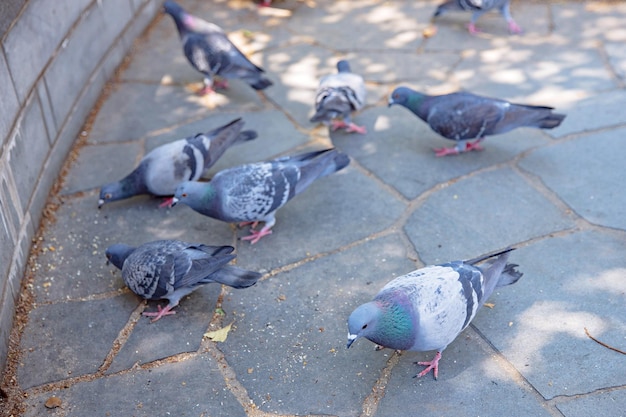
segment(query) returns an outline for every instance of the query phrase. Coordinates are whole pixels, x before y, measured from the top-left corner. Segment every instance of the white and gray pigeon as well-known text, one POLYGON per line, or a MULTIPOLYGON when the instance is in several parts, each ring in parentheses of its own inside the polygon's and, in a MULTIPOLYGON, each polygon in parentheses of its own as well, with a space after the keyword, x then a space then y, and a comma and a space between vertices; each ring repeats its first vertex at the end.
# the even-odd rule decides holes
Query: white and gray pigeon
POLYGON ((250 240, 253 244, 259 241, 262 237, 272 233, 271 229, 276 222, 275 212, 290 200, 310 186, 315 180, 331 174, 342 169, 349 164, 349 157, 333 148, 291 156, 286 156, 266 162, 248 164, 220 171, 208 183, 188 181, 180 184, 175 192, 174 203, 182 202, 203 215, 227 222, 239 222, 243 225, 252 223, 251 234, 241 240, 250 240), (254 230, 259 222, 266 222, 261 230, 254 230))
MULTIPOLYGON (((98 207, 101 208, 105 203, 119 200, 142 194, 150 194, 156 196, 172 196, 180 182, 187 180, 196 180, 222 156, 226 149, 233 145, 255 139, 258 134, 254 131, 240 131, 245 123, 239 118, 227 124, 209 132, 178 140, 162 145, 154 149, 145 156, 131 173, 121 180, 102 186, 100 193, 98 207)), ((171 197, 161 205, 168 207, 171 203, 171 197)))
POLYGON ((458 142, 456 146, 451 148, 441 148, 435 150, 437 156, 445 156, 475 150, 482 150, 480 143, 486 136, 501 134, 520 127, 532 127, 544 129, 551 129, 559 126, 566 115, 552 112, 552 107, 517 104, 498 99, 480 96, 467 92, 459 92, 436 96, 430 96, 406 87, 398 87, 392 93, 388 101, 389 106, 396 104, 405 107, 429 125, 432 130, 444 137, 458 142), (476 139, 472 143, 469 139, 476 139))
POLYGON ((203 285, 210 283, 219 283, 235 288, 246 288, 255 284, 262 274, 227 264, 236 257, 231 246, 211 246, 175 240, 158 240, 135 247, 123 244, 114 244, 106 249, 106 259, 122 271, 122 277, 126 285, 137 295, 148 300, 168 299, 168 303, 164 309, 160 305, 157 312, 143 312, 144 316, 153 317, 152 322, 159 320, 162 316, 176 314, 172 309, 178 305, 180 300, 203 285))
POLYGON ((522 33, 522 29, 515 21, 512 17, 510 11, 510 0, 449 0, 439 6, 433 15, 433 19, 450 10, 471 11, 472 15, 470 22, 468 25, 468 30, 472 35, 480 32, 475 25, 477 19, 485 13, 491 10, 498 9, 508 23, 509 32, 518 34, 522 33))
POLYGON ((340 60, 337 64, 337 73, 324 76, 320 81, 315 100, 315 115, 309 120, 312 122, 322 122, 327 125, 331 125, 332 130, 336 130, 340 128, 345 128, 347 132, 355 132, 363 134, 367 133, 366 128, 355 124, 351 122, 351 113, 359 110, 365 105, 366 91, 364 81, 361 76, 352 72, 348 61, 344 60, 340 60), (342 120, 334 120, 340 118, 342 120))
POLYGON ((228 38, 224 32, 219 26, 201 19, 186 12, 183 8, 173 1, 165 1, 164 6, 164 12, 170 15, 174 20, 180 35, 185 55, 193 67, 204 75, 204 88, 197 93, 202 95, 211 92, 215 88, 228 86, 226 79, 241 79, 255 89, 262 90, 273 84, 264 74, 264 70, 251 62, 228 38), (217 76, 221 80, 214 80, 217 76))
POLYGON ((435 379, 438 375, 438 363, 444 350, 470 323, 479 309, 497 287, 514 284, 523 274, 516 270, 517 265, 507 263, 509 253, 513 248, 507 249, 465 261, 454 261, 440 265, 424 267, 390 281, 371 301, 360 306, 351 313, 348 320, 349 331, 347 345, 348 349, 357 339, 363 337, 383 347, 400 350, 419 351, 437 350, 433 361, 418 363, 428 367, 417 375, 424 376, 432 369, 435 379), (480 267, 474 265, 489 259, 487 265, 480 267))

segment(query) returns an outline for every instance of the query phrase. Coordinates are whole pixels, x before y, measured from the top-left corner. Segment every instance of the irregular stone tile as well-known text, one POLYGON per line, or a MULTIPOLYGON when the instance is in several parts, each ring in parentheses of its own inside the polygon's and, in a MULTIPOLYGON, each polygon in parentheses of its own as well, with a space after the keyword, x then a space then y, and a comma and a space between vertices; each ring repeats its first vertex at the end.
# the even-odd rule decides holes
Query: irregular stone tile
POLYGON ((568 108, 563 108, 568 116, 561 125, 551 131, 551 135, 558 137, 562 137, 574 133, 578 133, 607 127, 620 125, 626 123, 626 115, 622 110, 626 104, 626 94, 620 90, 598 94, 586 99, 580 101, 568 108))
MULTIPOLYGON (((440 362, 438 379, 434 380, 432 373, 415 380, 415 375, 425 367, 413 363, 432 359, 434 352, 404 352, 399 362, 392 370, 392 374, 375 416, 381 417, 405 415, 436 416, 448 415, 461 416, 500 416, 509 414, 511 409, 520 415, 531 416, 548 416, 552 415, 531 394, 532 387, 515 380, 507 370, 502 360, 496 356, 491 348, 471 327, 462 333, 448 347, 443 353, 440 362)), ((477 314, 494 316, 492 311, 485 309, 477 314)))
POLYGON ((510 168, 503 168, 485 172, 456 182, 432 194, 409 218, 404 228, 425 263, 436 264, 453 260, 467 259, 537 237, 574 227, 574 221, 551 203, 510 168))
POLYGON ((431 11, 432 5, 422 2, 383 2, 372 0, 356 0, 348 2, 318 2, 318 6, 313 8, 301 8, 286 24, 293 32, 314 37, 319 44, 337 51, 404 49, 413 51, 421 41, 421 30, 427 26, 431 11))
POLYGON ((180 86, 171 86, 134 83, 124 83, 114 85, 115 90, 104 103, 95 120, 88 142, 92 144, 112 142, 122 142, 143 137, 154 131, 195 118, 201 117, 217 107, 227 109, 234 109, 250 111, 263 109, 259 95, 246 85, 242 85, 235 80, 225 94, 210 94, 200 97, 180 86))
MULTIPOLYGON (((125 369, 130 369, 136 364, 143 364, 185 352, 194 352, 198 350, 204 334, 213 316, 221 287, 219 284, 207 284, 181 300, 179 306, 175 308, 176 314, 172 316, 166 316, 151 324, 149 317, 142 317, 133 329, 130 336, 114 359, 107 373, 115 373, 125 369)), ((145 311, 156 311, 157 305, 164 307, 168 300, 149 302, 145 311)))
POLYGON ((565 402, 560 402, 555 406, 567 417, 582 417, 600 413, 605 416, 613 416, 618 417, 626 407, 626 393, 623 389, 614 391, 592 394, 581 397, 573 398, 569 401, 565 402))
POLYGON ((539 39, 522 39, 504 44, 500 47, 477 52, 465 52, 465 57, 455 70, 454 77, 462 88, 475 93, 527 104, 551 106, 568 113, 581 98, 589 97, 598 92, 618 87, 607 69, 600 52, 596 46, 583 48, 578 45, 550 38, 539 39))
POLYGON ((182 125, 167 132, 148 138, 146 146, 147 152, 163 144, 179 139, 215 129, 241 116, 245 124, 242 130, 253 130, 258 133, 258 137, 251 141, 235 145, 227 151, 210 170, 209 176, 223 169, 237 165, 265 160, 304 144, 309 141, 309 137, 296 129, 292 122, 282 112, 275 110, 269 110, 251 113, 216 113, 200 120, 182 125))
POLYGON ((621 192, 623 181, 623 169, 626 152, 622 143, 623 136, 626 132, 624 128, 579 137, 554 146, 538 149, 520 161, 520 166, 539 176, 545 184, 557 194, 578 214, 592 223, 614 228, 626 229, 626 221, 623 208, 626 203, 621 192))
POLYGON ((626 51, 623 50, 621 43, 606 43, 604 46, 607 54, 611 65, 617 76, 624 80, 626 77, 626 51))
POLYGON ((484 152, 471 152, 466 154, 441 158, 436 158, 432 149, 455 146, 455 142, 441 137, 430 129, 427 125, 407 110, 398 106, 390 108, 375 108, 363 111, 354 119, 359 122, 370 120, 373 126, 365 136, 345 133, 340 131, 331 133, 334 145, 343 150, 386 183, 395 188, 408 199, 413 199, 436 185, 485 167, 510 160, 516 155, 534 147, 549 143, 544 134, 534 129, 518 129, 503 135, 488 137, 484 142, 484 152))
POLYGON ((626 40, 626 31, 623 26, 623 22, 626 15, 626 5, 619 2, 555 2, 550 4, 554 23, 555 33, 567 38, 590 45, 599 40, 606 39, 612 41, 622 42, 626 40), (586 16, 582 20, 581 16, 586 16))
POLYGON ((133 309, 139 304, 136 297, 126 294, 121 296, 102 300, 67 302, 38 306, 30 312, 28 324, 22 337, 20 346, 23 353, 17 372, 19 385, 22 389, 96 372, 102 364, 119 332, 127 322, 133 309), (98 343, 88 343, 96 339, 98 343))
POLYGON ((227 314, 225 321, 234 320, 234 327, 225 343, 219 345, 250 396, 262 411, 281 414, 354 416, 361 412, 361 403, 370 392, 388 358, 387 353, 374 351, 373 345, 364 343, 355 344, 350 350, 346 350, 347 318, 352 310, 362 303, 370 300, 389 280, 414 268, 414 264, 407 259, 405 244, 396 234, 369 241, 342 252, 310 262, 261 282, 248 291, 232 291, 232 296, 224 298, 223 307, 227 314))
MULTIPOLYGON (((331 251, 385 229, 395 222, 404 209, 404 205, 371 179, 349 166, 341 171, 319 180, 302 193, 291 200, 282 208, 277 211, 277 222, 273 229, 273 234, 265 237, 253 245, 248 242, 239 242, 238 247, 239 260, 254 270, 272 269, 294 262, 311 255, 331 251)), ((250 234, 247 226, 238 231, 238 237, 250 234)))
POLYGON ((161 239, 178 239, 215 245, 233 244, 233 231, 225 224, 215 221, 222 228, 213 228, 207 219, 193 213, 186 207, 176 207, 172 209, 158 209, 159 200, 147 197, 137 197, 107 204, 101 210, 97 210, 97 195, 85 197, 67 200, 55 214, 56 222, 48 227, 47 239, 40 243, 42 251, 37 261, 37 271, 34 289, 38 302, 47 302, 82 297, 116 290, 125 287, 118 270, 112 265, 106 265, 105 249, 110 245, 116 243, 126 243, 132 245, 139 245, 146 242, 161 239))
POLYGON ((43 405, 51 395, 61 398, 63 411, 69 415, 75 416, 100 415, 104 416, 131 415, 138 417, 149 417, 157 415, 170 416, 222 416, 245 417, 246 413, 225 384, 216 362, 208 355, 200 355, 186 360, 163 364, 155 368, 135 371, 120 375, 115 375, 78 383, 66 389, 41 393, 28 397, 25 417, 33 417, 51 413, 43 405))
POLYGON ((612 346, 623 347, 626 328, 626 318, 618 312, 623 310, 626 285, 623 278, 626 270, 626 261, 623 255, 626 248, 626 240, 622 237, 591 230, 547 238, 511 253, 511 261, 517 264, 524 275, 516 284, 497 289, 491 301, 496 304, 491 312, 506 320, 493 320, 486 314, 479 315, 473 323, 539 393, 548 400, 557 396, 574 396, 607 387, 626 385, 626 363, 620 360, 616 353, 596 343, 585 335, 585 327, 595 337, 612 346))
POLYGON ((143 148, 139 142, 131 142, 133 143, 115 144, 105 144, 92 146, 88 145, 81 148, 78 159, 72 164, 66 177, 61 191, 61 195, 67 195, 82 191, 86 191, 95 188, 99 188, 105 184, 119 180, 134 170, 142 156, 143 148))

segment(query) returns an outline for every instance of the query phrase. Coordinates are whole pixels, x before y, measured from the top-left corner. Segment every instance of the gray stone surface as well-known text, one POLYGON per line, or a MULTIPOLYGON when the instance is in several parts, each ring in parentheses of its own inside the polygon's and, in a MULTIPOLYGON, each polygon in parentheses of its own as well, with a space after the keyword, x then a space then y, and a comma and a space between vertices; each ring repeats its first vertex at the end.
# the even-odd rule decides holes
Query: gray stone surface
MULTIPOLYGON (((2 86, 3 94, 3 98, 0 102, 0 138, 5 138, 9 132, 13 124, 19 105, 15 90, 13 86, 13 82, 10 78, 7 63, 3 53, 0 53, 0 86, 2 86)), ((2 153, 0 150, 0 156, 2 153)))
POLYGON ((423 261, 430 264, 446 262, 451 256, 455 259, 468 259, 488 252, 493 248, 505 248, 513 242, 522 242, 574 227, 573 217, 556 207, 520 176, 509 167, 488 171, 462 179, 447 187, 433 193, 424 204, 420 206, 412 213, 405 226, 405 230, 417 249, 423 261))
POLYGON ((609 131, 578 137, 559 145, 537 149, 521 161, 520 166, 538 175, 545 184, 562 198, 576 213, 592 223, 614 228, 626 229, 626 223, 624 194, 620 191, 623 186, 623 176, 621 171, 626 157, 626 150, 622 143, 626 129, 620 128, 609 131))
MULTIPOLYGON (((60 390, 52 393, 60 396, 64 410, 70 415, 80 416, 93 415, 110 416, 124 414, 140 417, 146 417, 158 415, 195 416, 225 416, 242 417, 246 415, 242 407, 228 390, 219 371, 217 362, 208 355, 199 355, 181 363, 166 363, 155 369, 143 369, 131 374, 121 374, 79 383, 67 390, 60 390)), ((36 395, 28 401, 25 417, 39 416, 45 410, 43 405, 51 393, 36 395)))
MULTIPOLYGON (((513 2, 513 14, 527 33, 510 37, 503 19, 494 12, 478 20, 485 33, 472 37, 466 33, 467 13, 450 14, 437 21, 437 34, 425 40, 423 32, 438 1, 328 0, 276 0, 271 8, 259 9, 252 0, 186 0, 183 7, 221 25, 242 50, 266 69, 275 85, 259 93, 236 81, 226 90, 202 98, 194 95, 201 79, 183 58, 172 19, 162 15, 136 43, 127 66, 106 89, 107 94, 64 181, 53 223, 44 230, 32 267, 34 303, 12 355, 18 358, 16 381, 6 380, 9 403, 27 407, 23 415, 129 415, 294 416, 505 415, 570 416, 623 414, 626 370, 621 355, 587 337, 585 330, 608 346, 624 350, 626 327, 623 311, 626 239, 620 181, 623 176, 624 95, 619 47, 626 39, 626 9, 623 4, 592 2, 513 2), (273 233, 254 245, 238 239, 250 231, 203 216, 183 205, 158 210, 159 199, 143 196, 96 207, 99 187, 130 172, 145 153, 164 143, 216 127, 242 116, 247 128, 259 131, 259 139, 228 150, 207 176, 232 165, 334 145, 352 157, 349 168, 319 181, 280 210, 273 233), (517 284, 497 290, 475 320, 443 353, 439 377, 412 378, 420 369, 412 362, 430 359, 435 352, 375 351, 373 343, 361 339, 346 351, 346 318, 355 307, 371 299, 388 280, 427 264, 472 257, 511 245, 519 247, 509 258, 525 274, 517 284), (262 281, 243 291, 209 284, 181 300, 175 314, 153 323, 139 314, 166 301, 145 303, 125 288, 119 270, 105 263, 104 248, 113 243, 140 244, 154 239, 175 239, 236 247, 236 265, 264 273, 262 281), (550 132, 524 128, 486 139, 484 151, 437 159, 431 148, 452 145, 403 108, 387 108, 387 95, 399 84, 436 94, 461 89, 533 104, 551 105, 568 115, 561 127, 550 132), (332 132, 308 122, 319 77, 334 71, 336 60, 345 57, 367 79, 368 104, 353 120, 368 127, 367 135, 332 132), (225 342, 203 340, 204 333, 233 323, 225 342), (61 398, 62 409, 45 410, 43 403, 52 395, 61 398)), ((15 241, 19 201, 4 203, 13 176, 0 173, 5 243, 15 241)), ((103 81, 139 29, 133 28, 121 38, 91 88, 103 81)), ((97 91, 83 91, 64 129, 78 129, 89 109, 83 106, 97 91)), ((36 101, 40 116, 33 128, 51 132, 50 111, 44 104, 48 90, 38 87, 36 101)), ((146 22, 158 3, 134 0, 127 3, 146 22)))

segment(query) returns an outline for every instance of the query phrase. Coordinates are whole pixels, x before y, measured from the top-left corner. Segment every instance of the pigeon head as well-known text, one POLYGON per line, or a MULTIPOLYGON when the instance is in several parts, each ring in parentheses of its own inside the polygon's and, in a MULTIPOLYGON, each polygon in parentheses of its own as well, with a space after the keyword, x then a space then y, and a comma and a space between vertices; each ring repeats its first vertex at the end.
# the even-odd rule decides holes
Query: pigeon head
POLYGON ((346 60, 341 60, 337 62, 337 68, 338 72, 343 73, 341 72, 349 73, 352 71, 351 70, 349 62, 346 60))
POLYGON ((379 304, 374 302, 370 302, 360 306, 352 312, 348 319, 348 336, 347 349, 351 346, 353 342, 359 338, 364 337, 371 340, 377 332, 379 319, 383 312, 382 311, 379 304))
POLYGON ((175 2, 171 1, 167 0, 169 1, 165 1, 163 5, 163 9, 164 13, 170 14, 171 16, 175 18, 180 16, 185 13, 183 8, 175 2))
POLYGON ((406 107, 409 103, 416 92, 406 87, 397 87, 392 93, 389 98, 388 104, 388 108, 389 107, 395 104, 401 105, 406 107))
POLYGON ((136 248, 125 244, 115 244, 108 247, 105 252, 107 259, 107 263, 111 263, 119 269, 122 269, 124 262, 127 258, 136 248))
POLYGON ((146 186, 143 182, 143 173, 145 169, 144 164, 140 164, 134 171, 122 180, 104 185, 101 189, 99 199, 98 208, 100 208, 106 203, 123 199, 148 192, 146 186))
POLYGON ((215 194, 215 190, 210 183, 194 181, 184 181, 179 184, 175 192, 172 205, 174 205, 180 202, 185 204, 193 208, 200 205, 206 204, 212 200, 215 194))
POLYGON ((348 320, 348 326, 349 330, 347 347, 349 348, 352 343, 359 338, 363 337, 381 346, 394 349, 407 350, 411 348, 415 339, 416 320, 410 301, 406 295, 400 291, 394 291, 383 294, 379 294, 374 301, 363 304, 353 311, 348 320))

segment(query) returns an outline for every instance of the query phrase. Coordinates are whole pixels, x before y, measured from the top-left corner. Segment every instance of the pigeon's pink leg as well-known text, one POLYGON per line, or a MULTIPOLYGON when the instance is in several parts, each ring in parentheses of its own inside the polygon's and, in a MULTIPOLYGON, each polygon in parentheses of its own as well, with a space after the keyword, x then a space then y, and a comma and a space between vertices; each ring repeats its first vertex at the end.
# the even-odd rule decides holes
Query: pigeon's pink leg
POLYGON ((438 148, 434 149, 436 157, 440 157, 444 156, 453 155, 459 154, 461 152, 455 147, 447 148, 443 147, 445 148, 438 148))
POLYGON ((245 222, 241 222, 237 225, 240 227, 243 227, 247 225, 251 225, 251 230, 255 229, 258 224, 258 221, 243 221, 245 222))
POLYGON ((515 34, 521 34, 523 31, 521 27, 512 19, 508 21, 508 24, 509 32, 515 34))
POLYGON ((260 4, 259 3, 259 7, 269 7, 271 5, 271 1, 273 0, 262 0, 260 4))
POLYGON ((163 316, 176 314, 176 311, 171 310, 177 305, 170 306, 169 304, 164 308, 162 308, 159 304, 157 312, 143 312, 142 315, 148 317, 155 317, 151 320, 151 324, 159 320, 163 316))
POLYGON ((435 356, 431 361, 417 362, 417 364, 422 365, 426 365, 427 367, 417 375, 417 377, 421 377, 425 375, 430 372, 431 368, 433 370, 433 374, 435 379, 439 378, 438 377, 438 363, 442 356, 441 357, 441 352, 438 351, 435 356))
POLYGON ((228 89, 229 87, 229 85, 228 80, 224 79, 220 79, 214 81, 213 85, 215 89, 228 89))
POLYGON ((211 85, 205 85, 202 89, 198 90, 196 94, 199 96, 203 96, 208 94, 215 93, 215 91, 211 85))
POLYGON ((473 142, 467 141, 466 144, 465 152, 474 151, 481 151, 485 149, 480 145, 480 143, 483 139, 484 138, 480 138, 473 142))
POLYGON ((353 132, 363 134, 367 134, 367 128, 366 130, 365 126, 359 126, 353 123, 349 123, 351 124, 347 125, 346 132, 350 132, 349 133, 353 132))
POLYGON ((470 34, 475 35, 481 32, 478 28, 476 28, 475 24, 472 22, 471 21, 468 25, 468 30, 470 34))
POLYGON ((164 207, 170 208, 172 207, 173 201, 173 197, 167 197, 169 198, 165 198, 163 202, 158 206, 161 208, 166 208, 164 207))
POLYGON ((334 132, 335 131, 339 129, 346 129, 346 132, 350 132, 348 133, 354 132, 362 134, 366 134, 367 132, 366 128, 364 127, 359 126, 353 123, 349 123, 349 124, 342 120, 336 120, 331 122, 331 128, 334 132))
POLYGON ((241 240, 250 240, 252 245, 258 242, 262 237, 267 235, 272 234, 272 230, 265 225, 260 231, 252 230, 250 235, 248 236, 242 237, 241 240))

